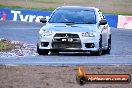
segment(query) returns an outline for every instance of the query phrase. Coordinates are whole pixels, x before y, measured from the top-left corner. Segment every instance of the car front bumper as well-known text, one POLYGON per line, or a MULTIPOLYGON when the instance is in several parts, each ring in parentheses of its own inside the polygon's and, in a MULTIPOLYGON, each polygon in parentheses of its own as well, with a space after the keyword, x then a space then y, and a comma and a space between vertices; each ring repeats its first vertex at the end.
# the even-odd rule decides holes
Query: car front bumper
MULTIPOLYGON (((53 51, 51 50, 56 50, 60 52, 82 52, 93 51, 97 51, 99 48, 99 38, 98 36, 94 37, 82 37, 81 33, 79 34, 80 33, 75 34, 71 33, 65 33, 69 36, 70 36, 70 38, 68 37, 60 37, 60 35, 56 37, 54 36, 56 35, 50 36, 46 36, 39 38, 38 45, 40 50, 41 49, 48 50, 53 51), (72 42, 71 40, 72 38, 72 42), (63 40, 65 41, 62 41, 63 40)), ((62 34, 61 32, 61 36, 63 36, 62 34)), ((58 34, 60 34, 59 32, 58 34)))
MULTIPOLYGON (((40 40, 39 39, 38 46, 39 44, 39 49, 50 50, 48 51, 56 50, 60 52, 84 52, 97 51, 99 48, 99 43, 98 39, 92 38, 80 38, 80 43, 79 41, 80 45, 81 46, 76 47, 73 47, 73 44, 72 47, 65 47, 67 46, 62 47, 58 46, 59 47, 53 47, 53 39, 51 38, 47 39, 49 38, 44 38, 40 40), (90 44, 93 44, 91 48, 90 44), (45 44, 42 44, 43 43, 45 44)), ((71 42, 62 42, 65 44, 66 43, 70 45, 71 42)))

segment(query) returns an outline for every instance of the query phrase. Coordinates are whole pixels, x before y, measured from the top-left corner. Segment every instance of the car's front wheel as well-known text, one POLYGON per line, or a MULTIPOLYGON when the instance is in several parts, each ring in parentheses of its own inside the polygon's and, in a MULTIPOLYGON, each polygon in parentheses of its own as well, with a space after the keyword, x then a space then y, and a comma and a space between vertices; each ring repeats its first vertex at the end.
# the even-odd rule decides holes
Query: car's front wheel
POLYGON ((40 55, 48 55, 49 51, 50 50, 39 49, 38 43, 37 45, 37 53, 40 55))
POLYGON ((58 55, 59 55, 59 51, 55 50, 51 50, 51 54, 58 55))
POLYGON ((110 54, 111 48, 111 36, 110 34, 108 41, 108 46, 106 50, 104 50, 105 55, 106 54, 110 54))

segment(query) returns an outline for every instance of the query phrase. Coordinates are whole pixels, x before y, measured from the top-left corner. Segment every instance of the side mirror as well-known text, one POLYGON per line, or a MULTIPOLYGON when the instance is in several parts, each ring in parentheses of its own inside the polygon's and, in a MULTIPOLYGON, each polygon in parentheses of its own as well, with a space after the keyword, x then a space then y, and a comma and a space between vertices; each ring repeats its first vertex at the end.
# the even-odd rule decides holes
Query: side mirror
POLYGON ((46 16, 46 17, 47 22, 50 18, 49 16, 46 16))
POLYGON ((102 25, 108 24, 106 23, 108 22, 104 19, 102 20, 101 20, 99 24, 102 25))
POLYGON ((46 18, 42 18, 41 17, 40 22, 45 23, 47 22, 47 19, 46 18))

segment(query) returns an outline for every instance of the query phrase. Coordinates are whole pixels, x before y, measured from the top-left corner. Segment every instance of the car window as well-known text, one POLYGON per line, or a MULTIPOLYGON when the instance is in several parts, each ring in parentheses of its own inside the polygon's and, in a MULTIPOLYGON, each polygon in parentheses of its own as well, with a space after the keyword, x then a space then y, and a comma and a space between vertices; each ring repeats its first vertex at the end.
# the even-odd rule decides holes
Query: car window
POLYGON ((49 21, 51 23, 65 23, 70 22, 75 23, 86 24, 84 23, 89 24, 95 24, 96 22, 96 18, 94 10, 74 10, 76 9, 73 10, 69 9, 71 10, 66 10, 60 9, 62 10, 57 10, 51 17, 49 21))

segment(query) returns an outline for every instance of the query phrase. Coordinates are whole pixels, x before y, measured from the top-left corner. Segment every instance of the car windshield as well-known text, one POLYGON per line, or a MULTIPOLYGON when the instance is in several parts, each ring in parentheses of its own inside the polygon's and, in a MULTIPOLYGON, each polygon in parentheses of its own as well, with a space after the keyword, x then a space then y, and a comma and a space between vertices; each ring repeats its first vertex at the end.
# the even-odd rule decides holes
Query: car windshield
POLYGON ((75 10, 69 9, 58 9, 60 10, 56 10, 53 14, 49 20, 49 23, 69 23, 84 24, 95 24, 96 22, 96 18, 94 10, 82 10, 76 9, 78 10, 73 9, 75 10))

